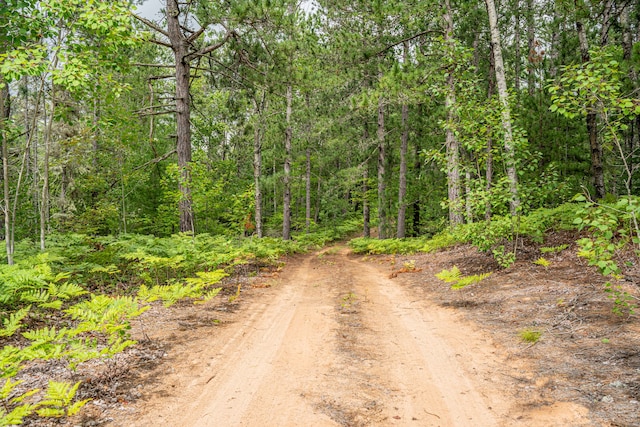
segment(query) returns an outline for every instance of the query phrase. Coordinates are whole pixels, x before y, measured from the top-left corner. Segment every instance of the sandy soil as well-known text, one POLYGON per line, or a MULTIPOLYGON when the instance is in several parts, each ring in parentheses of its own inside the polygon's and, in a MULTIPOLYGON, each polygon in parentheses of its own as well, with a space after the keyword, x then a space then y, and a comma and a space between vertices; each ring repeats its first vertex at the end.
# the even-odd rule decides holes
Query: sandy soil
MULTIPOLYGON (((270 277, 259 277, 232 304, 218 302, 201 308, 177 307, 169 313, 160 309, 150 313, 135 332, 147 343, 166 343, 155 347, 159 360, 139 362, 129 373, 126 391, 116 409, 97 398, 84 415, 83 425, 140 426, 532 426, 598 426, 588 408, 574 401, 549 398, 550 375, 540 375, 536 366, 500 341, 504 339, 469 319, 461 309, 436 302, 425 294, 425 273, 391 274, 399 266, 396 259, 353 256, 343 247, 334 247, 321 252, 289 259, 283 271, 270 277)), ((426 264, 428 254, 417 260, 417 265, 426 264)), ((428 283, 437 282, 429 271, 428 283)))

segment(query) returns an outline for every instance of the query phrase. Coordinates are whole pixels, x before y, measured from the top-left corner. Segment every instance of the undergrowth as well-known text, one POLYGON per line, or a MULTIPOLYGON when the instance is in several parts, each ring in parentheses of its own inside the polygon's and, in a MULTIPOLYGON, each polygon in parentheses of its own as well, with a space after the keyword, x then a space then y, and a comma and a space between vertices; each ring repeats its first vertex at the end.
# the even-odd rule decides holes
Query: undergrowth
MULTIPOLYGON (((283 255, 301 252, 347 236, 359 228, 359 222, 351 221, 340 226, 307 234, 295 235, 291 242, 273 238, 231 238, 224 236, 178 234, 170 237, 132 235, 97 237, 78 234, 51 235, 47 243, 47 253, 37 251, 33 242, 23 241, 16 246, 16 265, 0 265, 0 339, 3 345, 0 353, 0 398, 0 425, 16 425, 31 417, 65 417, 77 413, 87 401, 74 399, 81 384, 51 381, 45 390, 29 388, 14 378, 32 361, 58 361, 73 370, 80 364, 95 359, 106 361, 136 343, 130 336, 131 321, 146 311, 154 301, 161 301, 165 307, 188 298, 195 303, 203 303, 215 297, 221 290, 220 281, 241 266, 275 265, 283 255)), ((240 287, 234 298, 239 297, 240 287)))

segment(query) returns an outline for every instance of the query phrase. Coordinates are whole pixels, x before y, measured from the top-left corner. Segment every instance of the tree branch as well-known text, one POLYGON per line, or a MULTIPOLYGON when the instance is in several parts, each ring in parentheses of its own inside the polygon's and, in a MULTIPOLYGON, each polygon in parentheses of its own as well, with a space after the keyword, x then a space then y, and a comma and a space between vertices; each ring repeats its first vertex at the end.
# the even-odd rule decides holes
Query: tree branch
POLYGON ((174 114, 178 112, 175 110, 163 110, 165 111, 161 111, 151 112, 153 111, 145 112, 143 111, 135 112, 141 117, 155 116, 169 114, 174 114))
POLYGON ((227 33, 223 40, 216 44, 205 47, 196 52, 190 54, 185 57, 186 60, 190 60, 197 56, 203 56, 216 50, 223 46, 230 38, 236 34, 234 31, 232 31, 227 33))
POLYGON ((423 35, 428 34, 434 33, 435 34, 442 34, 442 31, 438 30, 426 30, 419 33, 399 41, 387 46, 383 49, 376 53, 375 56, 377 56, 396 46, 412 40, 417 38, 423 35))
POLYGON ((146 67, 165 68, 175 68, 175 65, 170 65, 156 64, 138 63, 134 63, 130 65, 137 66, 146 67))
POLYGON ((160 76, 152 76, 147 79, 149 80, 157 80, 166 79, 175 78, 175 75, 164 75, 160 76))
POLYGON ((136 19, 145 24, 145 25, 168 38, 169 38, 169 34, 164 30, 151 21, 134 13, 130 14, 136 19))
MULTIPOLYGON (((142 169, 151 164, 156 164, 164 160, 165 160, 177 152, 176 151, 175 149, 157 158, 151 160, 131 170, 133 171, 130 172, 134 172, 138 170, 142 169)), ((118 179, 111 184, 111 189, 112 189, 122 180, 118 179)))
POLYGON ((193 43, 198 37, 204 33, 205 29, 205 27, 201 27, 200 29, 192 33, 186 40, 189 44, 193 43))
POLYGON ((166 42, 160 40, 154 39, 149 39, 148 41, 155 44, 165 47, 173 49, 173 46, 170 44, 166 42))

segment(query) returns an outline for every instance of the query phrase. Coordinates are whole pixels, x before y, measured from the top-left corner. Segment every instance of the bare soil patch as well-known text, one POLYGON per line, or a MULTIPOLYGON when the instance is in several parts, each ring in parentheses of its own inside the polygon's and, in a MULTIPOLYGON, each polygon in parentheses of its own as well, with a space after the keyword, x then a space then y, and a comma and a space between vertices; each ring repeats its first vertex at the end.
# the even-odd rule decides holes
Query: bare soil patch
MULTIPOLYGON (((75 373, 61 374, 84 381, 79 396, 93 398, 82 415, 67 424, 87 426, 216 426, 640 426, 640 333, 637 318, 622 318, 611 313, 612 304, 602 289, 603 278, 575 256, 575 248, 544 256, 552 263, 547 267, 531 263, 541 255, 537 246, 528 245, 522 260, 502 271, 490 256, 466 245, 432 255, 359 257, 342 247, 330 248, 322 252, 289 258, 284 269, 234 278, 216 300, 199 307, 185 302, 168 309, 157 305, 134 324, 134 335, 141 343, 107 364, 88 365, 75 373), (455 265, 466 275, 493 271, 491 278, 455 292, 434 275, 455 265), (518 333, 527 327, 543 333, 536 344, 523 342, 518 333)), ((547 247, 571 241, 572 236, 561 236, 547 247)))
MULTIPOLYGON (((387 258, 391 271, 395 270, 412 259, 421 273, 399 275, 398 279, 411 288, 413 292, 444 307, 451 307, 490 334, 493 340, 499 343, 508 361, 523 367, 522 373, 513 376, 516 398, 522 407, 546 411, 560 401, 576 403, 589 409, 589 418, 594 425, 611 426, 640 426, 640 325, 636 316, 620 316, 612 313, 613 303, 602 288, 606 280, 597 271, 576 255, 575 239, 579 236, 567 234, 549 236, 544 245, 526 244, 520 255, 520 260, 508 269, 500 270, 491 256, 466 245, 440 253, 407 257, 387 258), (464 275, 494 272, 490 277, 479 283, 454 292, 433 276, 444 269, 449 269, 457 265, 464 275), (534 344, 524 342, 518 335, 524 328, 541 332, 541 340, 534 344), (540 246, 557 246, 569 243, 569 248, 558 253, 540 253, 540 246), (546 267, 532 263, 542 255, 552 264, 546 267)), ((637 298, 640 294, 636 281, 637 272, 631 264, 625 273, 627 280, 624 289, 637 298)))

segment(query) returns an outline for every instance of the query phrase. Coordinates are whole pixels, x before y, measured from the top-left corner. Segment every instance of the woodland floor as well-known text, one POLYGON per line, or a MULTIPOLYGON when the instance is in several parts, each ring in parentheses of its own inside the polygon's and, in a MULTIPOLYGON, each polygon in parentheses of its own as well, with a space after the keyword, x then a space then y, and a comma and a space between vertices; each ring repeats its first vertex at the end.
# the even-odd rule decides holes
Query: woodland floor
MULTIPOLYGON (((155 307, 134 324, 134 335, 141 343, 106 365, 87 366, 71 377, 85 380, 79 396, 93 398, 80 417, 65 422, 69 425, 98 426, 525 426, 640 426, 640 323, 637 317, 620 317, 611 312, 612 304, 602 289, 603 278, 576 256, 575 245, 557 254, 544 255, 552 263, 547 268, 531 263, 541 255, 536 245, 525 245, 518 263, 501 271, 490 256, 465 245, 439 253, 408 256, 356 257, 343 245, 287 259, 284 269, 239 277, 226 284, 225 294, 202 306, 182 303, 169 309, 155 307), (479 283, 455 292, 433 275, 456 264, 465 275, 493 271, 493 275, 479 283), (518 332, 528 327, 543 332, 537 344, 523 343, 518 332), (415 272, 401 273, 404 262, 415 262, 415 272), (240 284, 240 297, 232 299, 240 284)), ((544 246, 554 246, 576 240, 574 235, 557 235, 544 246)), ((638 297, 638 288, 630 280, 628 290, 638 297)))

